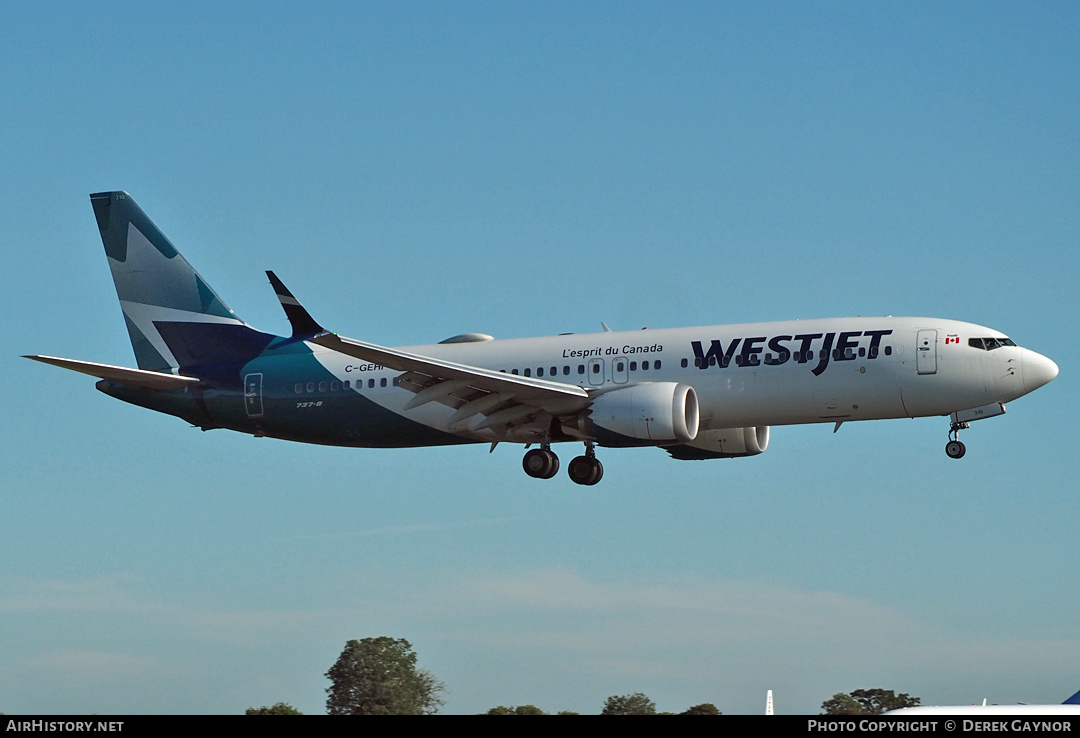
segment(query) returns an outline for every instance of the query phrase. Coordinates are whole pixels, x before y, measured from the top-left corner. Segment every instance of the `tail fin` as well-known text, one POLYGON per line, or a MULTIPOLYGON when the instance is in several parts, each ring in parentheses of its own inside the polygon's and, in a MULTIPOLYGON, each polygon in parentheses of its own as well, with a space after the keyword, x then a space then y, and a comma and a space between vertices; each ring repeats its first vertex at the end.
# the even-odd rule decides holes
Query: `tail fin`
POLYGON ((118 191, 90 194, 91 201, 139 368, 144 370, 176 372, 186 368, 248 360, 257 355, 273 337, 259 332, 243 323, 177 250, 127 193, 118 191))

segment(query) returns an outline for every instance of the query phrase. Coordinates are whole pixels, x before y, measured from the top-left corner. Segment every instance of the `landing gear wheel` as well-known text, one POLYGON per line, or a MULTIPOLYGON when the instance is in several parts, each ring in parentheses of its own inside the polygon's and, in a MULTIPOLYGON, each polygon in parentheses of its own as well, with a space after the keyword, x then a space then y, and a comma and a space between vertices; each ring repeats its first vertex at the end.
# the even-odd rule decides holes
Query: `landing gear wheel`
POLYGON ((559 459, 550 449, 532 449, 525 454, 522 464, 526 474, 532 477, 542 479, 549 479, 557 473, 560 467, 559 459))
POLYGON ((966 452, 966 448, 964 444, 957 440, 952 440, 947 443, 945 449, 947 456, 954 459, 958 459, 964 456, 966 452))
POLYGON ((603 475, 603 465, 593 456, 579 456, 572 460, 568 467, 568 474, 572 481, 578 484, 588 486, 594 485, 600 481, 603 475))

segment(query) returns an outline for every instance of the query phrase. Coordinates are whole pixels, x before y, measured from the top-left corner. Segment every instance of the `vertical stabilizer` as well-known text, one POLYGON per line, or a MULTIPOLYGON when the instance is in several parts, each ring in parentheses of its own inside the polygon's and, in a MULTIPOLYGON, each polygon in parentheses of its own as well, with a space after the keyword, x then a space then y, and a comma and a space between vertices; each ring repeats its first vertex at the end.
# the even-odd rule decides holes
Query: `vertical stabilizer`
POLYGON ((249 355, 255 346, 265 346, 264 336, 243 323, 193 268, 125 191, 90 194, 91 201, 139 368, 147 370, 175 372, 183 367, 234 360, 249 355))

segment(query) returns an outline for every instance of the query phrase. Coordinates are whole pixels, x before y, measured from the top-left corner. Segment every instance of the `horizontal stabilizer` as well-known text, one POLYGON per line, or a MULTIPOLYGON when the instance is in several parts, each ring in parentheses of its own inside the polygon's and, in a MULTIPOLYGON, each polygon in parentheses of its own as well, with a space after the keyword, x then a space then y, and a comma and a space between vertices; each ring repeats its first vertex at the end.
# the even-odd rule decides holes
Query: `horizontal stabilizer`
POLYGON ((199 383, 200 379, 192 377, 162 373, 158 372, 62 358, 38 355, 25 355, 26 358, 104 379, 120 382, 127 385, 157 390, 176 389, 199 383))

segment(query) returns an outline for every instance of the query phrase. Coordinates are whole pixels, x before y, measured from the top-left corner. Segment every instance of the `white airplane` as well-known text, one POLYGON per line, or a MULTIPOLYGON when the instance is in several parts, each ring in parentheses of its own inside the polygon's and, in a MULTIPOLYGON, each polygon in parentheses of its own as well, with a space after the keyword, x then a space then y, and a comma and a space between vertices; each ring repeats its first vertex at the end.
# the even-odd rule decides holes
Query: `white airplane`
POLYGON ((907 707, 885 712, 883 715, 897 715, 907 717, 913 717, 936 715, 968 715, 989 716, 1012 715, 1080 715, 1080 690, 1060 704, 989 704, 985 698, 982 705, 926 706, 907 707))
POLYGON ((408 447, 471 443, 522 443, 527 447, 522 466, 530 477, 549 479, 560 469, 552 444, 582 442, 585 452, 568 463, 568 474, 576 484, 595 485, 604 473, 594 447, 654 446, 681 460, 734 458, 766 451, 772 425, 844 422, 875 419, 951 416, 947 455, 959 459, 966 451, 957 434, 973 421, 1004 414, 1005 404, 1050 382, 1059 372, 1053 360, 1017 345, 999 330, 938 318, 846 318, 628 331, 503 340, 468 332, 431 345, 390 348, 337 335, 319 325, 272 272, 267 273, 293 329, 289 337, 260 332, 240 320, 124 191, 90 195, 139 369, 45 356, 26 357, 101 378, 96 388, 116 398, 185 419, 204 430, 219 428, 294 441, 356 447, 408 447))

